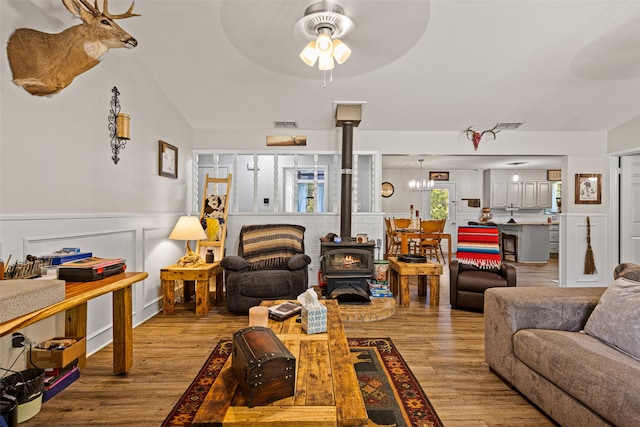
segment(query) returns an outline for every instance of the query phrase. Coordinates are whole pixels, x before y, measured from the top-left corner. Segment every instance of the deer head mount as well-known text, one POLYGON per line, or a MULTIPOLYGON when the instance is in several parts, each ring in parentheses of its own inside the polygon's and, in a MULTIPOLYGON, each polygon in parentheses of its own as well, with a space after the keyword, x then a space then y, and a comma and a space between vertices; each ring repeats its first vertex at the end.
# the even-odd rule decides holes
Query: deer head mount
POLYGON ((473 130, 471 126, 465 130, 468 140, 472 141, 474 147, 474 151, 477 151, 480 141, 484 135, 484 134, 488 133, 492 135, 494 140, 496 139, 496 134, 500 132, 500 130, 496 130, 498 126, 498 123, 494 128, 485 130, 481 132, 473 130))
POLYGON ((75 16, 79 17, 84 23, 69 28, 57 34, 50 34, 27 28, 17 29, 10 38, 7 45, 8 60, 13 74, 13 82, 33 95, 43 96, 55 94, 69 85, 76 76, 96 66, 100 62, 100 58, 109 48, 132 48, 137 46, 137 41, 113 21, 116 20, 140 15, 133 13, 134 2, 124 14, 109 14, 108 9, 108 0, 103 0, 103 11, 99 10, 97 2, 93 5, 87 0, 62 0, 65 7, 75 16))

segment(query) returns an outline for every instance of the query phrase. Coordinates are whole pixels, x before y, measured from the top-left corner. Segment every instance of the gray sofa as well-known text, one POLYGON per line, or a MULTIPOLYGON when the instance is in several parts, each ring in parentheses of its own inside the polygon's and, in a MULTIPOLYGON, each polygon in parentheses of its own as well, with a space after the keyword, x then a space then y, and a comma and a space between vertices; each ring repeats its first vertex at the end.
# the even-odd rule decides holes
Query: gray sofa
MULTIPOLYGON (((605 291, 611 288, 571 288, 524 287, 520 288, 490 288, 485 293, 485 359, 492 371, 562 426, 640 426, 640 360, 594 336, 598 336, 597 328, 594 309, 601 315, 604 310, 599 302, 605 291), (582 332, 585 326, 590 334, 582 332)), ((614 319, 603 320, 606 324, 629 334, 637 350, 638 341, 638 315, 624 309, 614 308, 614 319), (624 316, 636 324, 625 324, 624 316)), ((636 295, 629 299, 635 299, 635 311, 639 313, 636 295)), ((637 294, 640 283, 634 281, 637 294)))

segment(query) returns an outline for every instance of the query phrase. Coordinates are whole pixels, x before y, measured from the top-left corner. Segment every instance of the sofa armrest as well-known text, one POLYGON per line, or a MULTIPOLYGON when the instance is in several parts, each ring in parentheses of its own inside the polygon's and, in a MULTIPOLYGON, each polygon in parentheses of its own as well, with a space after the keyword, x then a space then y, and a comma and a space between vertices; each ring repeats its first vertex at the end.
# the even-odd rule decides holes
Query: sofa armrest
POLYGON ((457 259, 452 259, 449 265, 450 279, 450 303, 452 307, 457 307, 457 285, 459 269, 459 263, 457 259))
POLYGON ((507 282, 507 286, 510 287, 515 287, 517 282, 515 281, 517 280, 516 273, 516 269, 514 265, 507 263, 502 263, 501 270, 501 274, 505 279, 507 282))
POLYGON ((582 288, 558 288, 546 287, 523 287, 491 288, 486 290, 484 303, 485 329, 485 360, 491 369, 508 382, 512 383, 512 375, 515 359, 513 352, 513 336, 519 329, 544 329, 578 331, 582 329, 606 287, 582 288))
POLYGON ((288 268, 292 271, 300 270, 306 267, 311 263, 311 259, 308 255, 304 254, 295 254, 288 262, 288 268))
POLYGON ((221 261, 221 265, 225 270, 238 271, 247 271, 249 267, 249 263, 243 258, 239 256, 233 255, 229 255, 224 257, 221 261))

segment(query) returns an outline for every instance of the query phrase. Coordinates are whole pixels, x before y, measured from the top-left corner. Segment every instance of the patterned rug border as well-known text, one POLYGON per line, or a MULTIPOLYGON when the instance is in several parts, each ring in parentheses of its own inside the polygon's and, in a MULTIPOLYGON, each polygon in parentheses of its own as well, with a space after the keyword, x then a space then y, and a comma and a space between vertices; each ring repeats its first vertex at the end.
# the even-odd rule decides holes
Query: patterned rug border
MULTIPOLYGON (((375 347, 381 361, 388 381, 393 385, 396 402, 400 402, 401 410, 406 420, 411 426, 428 427, 442 427, 443 425, 436 412, 421 386, 390 338, 347 338, 350 349, 375 347)), ((190 426, 194 415, 197 411, 227 359, 231 353, 231 340, 223 339, 218 342, 190 385, 181 396, 164 421, 162 427, 190 426)), ((365 378, 358 375, 361 388, 368 386, 364 382, 365 378)))

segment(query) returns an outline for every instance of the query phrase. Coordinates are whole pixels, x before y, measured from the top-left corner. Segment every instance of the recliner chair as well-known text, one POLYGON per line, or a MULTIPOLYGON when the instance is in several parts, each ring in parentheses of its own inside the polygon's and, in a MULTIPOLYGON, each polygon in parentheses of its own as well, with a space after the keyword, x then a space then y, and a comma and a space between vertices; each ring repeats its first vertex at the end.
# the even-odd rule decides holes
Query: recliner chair
POLYGON ((308 266, 311 262, 310 257, 304 253, 304 237, 305 227, 298 225, 284 224, 244 225, 240 233, 237 255, 226 256, 220 261, 225 273, 227 307, 231 312, 241 314, 248 313, 249 308, 258 305, 264 300, 295 299, 308 288, 308 266))
POLYGON ((450 301, 452 308, 468 309, 482 312, 484 308, 484 292, 488 289, 494 287, 503 287, 516 286, 516 268, 511 264, 503 263, 499 245, 499 234, 497 227, 477 226, 463 226, 458 228, 458 251, 456 255, 457 259, 452 260, 449 266, 450 274, 450 301))

